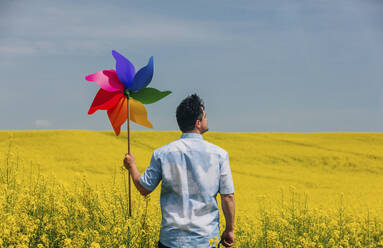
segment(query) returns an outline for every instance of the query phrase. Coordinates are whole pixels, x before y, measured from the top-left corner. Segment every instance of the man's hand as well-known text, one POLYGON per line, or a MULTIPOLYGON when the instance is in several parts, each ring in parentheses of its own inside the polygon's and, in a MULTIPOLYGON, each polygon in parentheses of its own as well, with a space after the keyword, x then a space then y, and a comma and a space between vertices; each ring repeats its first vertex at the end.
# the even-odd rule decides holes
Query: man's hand
POLYGON ((231 247, 234 243, 234 233, 233 231, 229 231, 225 230, 222 234, 221 239, 221 243, 226 247, 231 247))
POLYGON ((138 191, 144 196, 149 194, 153 191, 151 191, 143 187, 139 181, 141 174, 138 172, 136 164, 136 160, 133 154, 126 153, 123 162, 124 162, 124 166, 131 174, 132 179, 138 191))
POLYGON ((124 163, 125 168, 128 170, 129 170, 133 167, 136 167, 136 160, 134 156, 133 155, 133 154, 126 153, 123 161, 124 163))

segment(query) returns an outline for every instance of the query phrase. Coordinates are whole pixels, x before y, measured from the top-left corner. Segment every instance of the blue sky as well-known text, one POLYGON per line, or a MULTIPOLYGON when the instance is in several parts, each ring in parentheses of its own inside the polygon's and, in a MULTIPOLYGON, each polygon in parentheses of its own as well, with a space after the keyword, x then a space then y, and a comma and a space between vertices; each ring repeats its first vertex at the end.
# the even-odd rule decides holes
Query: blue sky
MULTIPOLYGON (((86 75, 105 69, 114 69, 115 62, 110 51, 117 50, 131 60, 137 69, 146 64, 150 56, 154 56, 155 75, 150 86, 162 90, 171 90, 173 94, 152 105, 147 105, 149 119, 157 130, 178 130, 175 118, 175 108, 183 98, 197 92, 205 101, 211 131, 248 132, 383 132, 383 2, 366 0, 334 0, 298 1, 294 0, 256 1, 39 1, 5 0, 0 2, 0 109, 1 113, 0 130, 71 129, 112 130, 105 111, 98 111, 88 117, 87 112, 99 85, 83 80, 86 75)), ((149 130, 133 123, 132 130, 149 130)))

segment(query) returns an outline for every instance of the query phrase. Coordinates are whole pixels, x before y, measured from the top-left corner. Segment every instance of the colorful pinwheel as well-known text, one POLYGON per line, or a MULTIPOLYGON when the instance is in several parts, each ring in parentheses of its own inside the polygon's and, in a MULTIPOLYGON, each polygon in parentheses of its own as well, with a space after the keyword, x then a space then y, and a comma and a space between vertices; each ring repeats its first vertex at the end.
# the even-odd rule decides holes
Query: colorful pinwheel
MULTIPOLYGON (((117 136, 120 134, 121 125, 127 120, 128 153, 130 153, 130 119, 136 123, 145 126, 149 128, 153 127, 151 123, 147 118, 147 112, 144 104, 151 104, 163 98, 171 93, 171 91, 166 91, 162 92, 156 89, 147 87, 151 81, 153 76, 153 57, 150 57, 148 64, 136 73, 133 64, 127 59, 116 51, 111 52, 116 61, 116 70, 105 70, 86 76, 85 79, 89 81, 94 81, 101 87, 94 99, 87 114, 92 114, 98 110, 106 110, 110 121, 117 136)), ((131 180, 129 171, 129 216, 131 216, 131 180)))
POLYGON ((95 82, 101 87, 94 99, 88 112, 89 115, 98 110, 107 110, 107 113, 116 135, 119 135, 121 126, 128 118, 128 105, 129 107, 129 117, 134 122, 149 128, 153 128, 152 124, 147 118, 147 112, 144 104, 151 104, 163 98, 171 93, 171 91, 166 91, 162 92, 154 88, 147 87, 151 81, 153 76, 153 57, 150 57, 148 64, 142 68, 136 73, 133 64, 126 58, 116 51, 111 52, 116 61, 116 70, 103 70, 85 77, 86 80, 95 82))

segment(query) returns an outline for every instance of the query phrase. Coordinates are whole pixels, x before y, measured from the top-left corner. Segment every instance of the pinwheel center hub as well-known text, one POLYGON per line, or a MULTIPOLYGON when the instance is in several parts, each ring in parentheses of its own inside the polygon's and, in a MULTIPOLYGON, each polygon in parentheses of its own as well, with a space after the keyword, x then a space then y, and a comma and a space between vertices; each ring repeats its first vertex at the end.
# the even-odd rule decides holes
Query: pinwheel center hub
POLYGON ((125 89, 124 91, 124 95, 127 96, 128 100, 130 97, 131 93, 129 89, 125 89))

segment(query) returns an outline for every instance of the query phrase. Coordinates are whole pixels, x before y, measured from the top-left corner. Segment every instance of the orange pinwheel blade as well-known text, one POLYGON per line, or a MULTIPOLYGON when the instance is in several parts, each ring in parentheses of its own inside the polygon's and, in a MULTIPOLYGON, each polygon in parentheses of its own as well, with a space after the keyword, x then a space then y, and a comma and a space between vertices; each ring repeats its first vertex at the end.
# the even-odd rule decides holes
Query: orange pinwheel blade
POLYGON ((121 97, 121 98, 114 108, 107 110, 107 112, 108 116, 113 128, 116 135, 118 136, 120 133, 120 128, 123 123, 127 120, 127 100, 125 96, 123 97, 121 97))
MULTIPOLYGON (((121 126, 127 119, 127 97, 122 97, 116 105, 115 107, 107 111, 108 116, 111 123, 113 127, 114 131, 117 136, 120 134, 120 130, 121 126)), ((134 122, 138 124, 149 128, 153 128, 153 126, 149 120, 147 120, 147 112, 145 106, 140 102, 130 97, 129 103, 130 107, 130 119, 134 122)))

